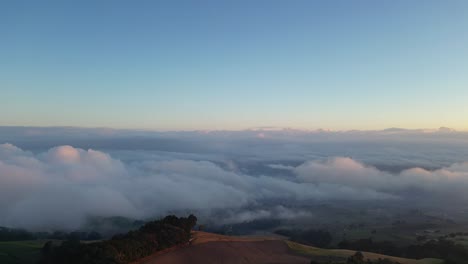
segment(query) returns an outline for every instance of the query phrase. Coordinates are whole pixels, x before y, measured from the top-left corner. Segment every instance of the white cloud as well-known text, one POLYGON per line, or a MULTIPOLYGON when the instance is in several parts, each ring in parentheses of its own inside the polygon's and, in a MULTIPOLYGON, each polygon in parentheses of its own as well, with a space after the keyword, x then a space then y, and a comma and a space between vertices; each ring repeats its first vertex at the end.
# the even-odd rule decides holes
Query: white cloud
MULTIPOLYGON (((237 170, 224 169, 213 162, 176 159, 148 159, 126 163, 112 157, 106 153, 90 149, 85 150, 68 146, 59 146, 37 154, 22 150, 10 144, 1 144, 0 152, 0 225, 19 226, 35 229, 51 228, 56 227, 71 229, 79 227, 88 216, 113 216, 117 215, 140 218, 153 216, 175 210, 208 210, 220 208, 232 208, 238 210, 273 200, 287 201, 330 200, 366 200, 411 199, 410 190, 416 189, 431 194, 424 198, 433 199, 442 196, 468 201, 468 197, 465 191, 468 186, 468 163, 458 163, 433 171, 417 168, 405 170, 400 173, 388 173, 349 158, 338 157, 321 160, 308 161, 295 167, 278 163, 268 166, 275 169, 286 169, 295 173, 293 178, 285 178, 266 175, 256 176, 248 175, 237 170)), ((289 211, 285 208, 276 207, 232 217, 234 219, 254 219, 271 216, 285 219, 290 215, 307 215, 307 212, 289 211)))

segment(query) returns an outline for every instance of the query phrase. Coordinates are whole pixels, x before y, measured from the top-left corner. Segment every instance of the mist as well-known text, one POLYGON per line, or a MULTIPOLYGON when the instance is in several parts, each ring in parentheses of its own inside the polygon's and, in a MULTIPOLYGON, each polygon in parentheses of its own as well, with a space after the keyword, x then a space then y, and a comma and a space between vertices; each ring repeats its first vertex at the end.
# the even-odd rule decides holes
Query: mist
POLYGON ((387 203, 408 203, 415 207, 429 204, 437 209, 447 204, 454 206, 468 201, 468 162, 467 150, 468 134, 450 131, 355 131, 346 132, 271 130, 192 132, 160 132, 66 128, 22 128, 2 127, 0 133, 0 176, 0 226, 19 227, 34 230, 72 230, 81 228, 90 217, 122 216, 135 219, 146 219, 172 212, 197 212, 206 218, 223 210, 219 222, 229 224, 268 218, 285 219, 313 219, 316 213, 307 206, 322 202, 337 203, 341 201, 377 202, 383 206, 387 203), (290 204, 302 205, 293 208, 290 204))

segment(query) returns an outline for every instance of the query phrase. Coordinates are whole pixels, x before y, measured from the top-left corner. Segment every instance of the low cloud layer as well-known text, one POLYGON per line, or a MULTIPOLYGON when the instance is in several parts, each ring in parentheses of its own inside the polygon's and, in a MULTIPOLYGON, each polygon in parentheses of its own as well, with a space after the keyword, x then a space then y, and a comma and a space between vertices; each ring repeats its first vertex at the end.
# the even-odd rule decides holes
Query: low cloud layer
MULTIPOLYGON (((23 150, 11 144, 0 144, 0 225, 23 227, 36 230, 57 228, 72 229, 79 228, 89 216, 123 216, 137 218, 145 218, 178 210, 197 210, 234 209, 240 211, 245 208, 273 201, 301 202, 335 200, 379 200, 383 201, 406 200, 437 200, 442 197, 458 201, 468 201, 468 196, 465 191, 468 186, 468 163, 458 163, 432 171, 420 168, 407 169, 397 173, 386 172, 347 157, 331 157, 307 161, 296 165, 276 163, 266 166, 276 171, 275 175, 268 174, 250 175, 234 164, 200 160, 149 156, 144 159, 134 159, 130 161, 122 161, 105 152, 90 149, 86 150, 65 145, 35 153, 23 150)), ((308 212, 296 212, 276 205, 266 210, 247 211, 239 215, 228 216, 226 222, 243 221, 275 215, 281 219, 293 215, 308 215, 308 212)))
POLYGON ((443 197, 448 198, 465 201, 468 199, 468 194, 464 191, 468 186, 468 162, 460 163, 456 163, 450 166, 432 171, 420 168, 413 168, 404 170, 397 174, 381 171, 373 167, 369 167, 350 158, 339 157, 320 162, 314 161, 307 162, 295 168, 294 171, 301 181, 310 183, 339 185, 362 190, 363 189, 373 190, 379 193, 385 193, 394 195, 402 199, 407 198, 409 192, 419 191, 416 194, 426 193, 436 199, 443 197))

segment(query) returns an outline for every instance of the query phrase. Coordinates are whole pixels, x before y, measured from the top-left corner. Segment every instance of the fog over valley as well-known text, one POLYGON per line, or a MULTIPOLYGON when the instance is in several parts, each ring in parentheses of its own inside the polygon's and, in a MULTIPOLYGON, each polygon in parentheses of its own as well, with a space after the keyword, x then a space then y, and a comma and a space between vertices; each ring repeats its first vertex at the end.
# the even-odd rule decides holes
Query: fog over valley
POLYGON ((327 210, 317 210, 325 205, 330 210, 376 210, 386 208, 397 213, 412 209, 423 209, 454 220, 463 219, 468 199, 468 133, 446 129, 426 130, 340 131, 276 129, 261 128, 242 131, 203 131, 169 132, 58 127, 48 128, 26 127, 0 127, 0 226, 25 228, 31 230, 74 230, 85 228, 92 218, 121 216, 126 218, 144 220, 172 213, 178 214, 197 213, 201 221, 219 226, 238 224, 264 219, 276 219, 285 224, 322 222, 327 210))

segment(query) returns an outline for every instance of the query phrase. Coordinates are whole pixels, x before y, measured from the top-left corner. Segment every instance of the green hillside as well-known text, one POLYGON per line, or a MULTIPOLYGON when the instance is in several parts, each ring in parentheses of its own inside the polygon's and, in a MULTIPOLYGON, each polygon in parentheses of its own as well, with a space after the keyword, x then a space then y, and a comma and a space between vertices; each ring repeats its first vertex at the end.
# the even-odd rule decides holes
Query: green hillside
POLYGON ((44 243, 43 241, 36 240, 32 241, 16 241, 0 242, 0 263, 5 264, 35 264, 40 256, 40 250, 44 243))

